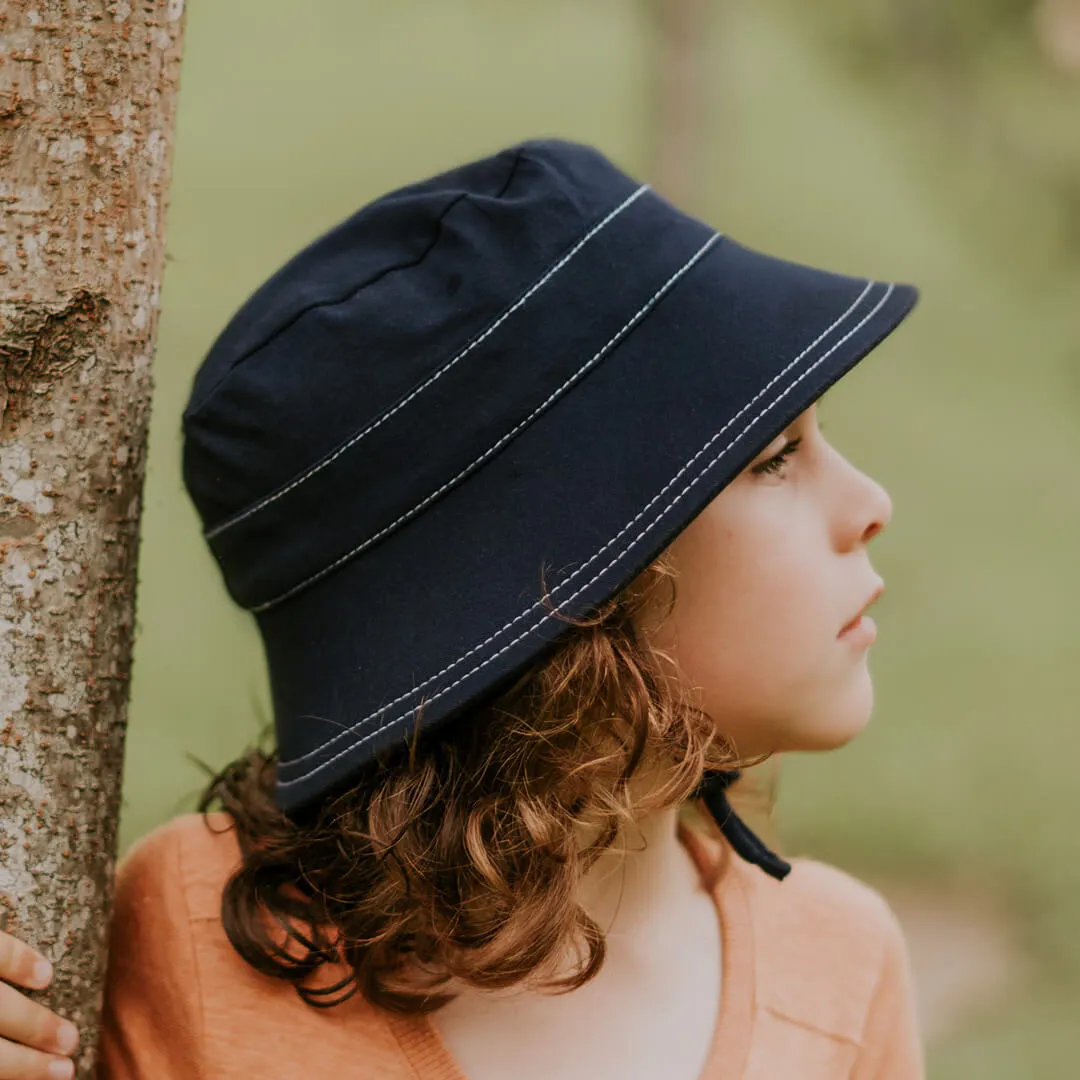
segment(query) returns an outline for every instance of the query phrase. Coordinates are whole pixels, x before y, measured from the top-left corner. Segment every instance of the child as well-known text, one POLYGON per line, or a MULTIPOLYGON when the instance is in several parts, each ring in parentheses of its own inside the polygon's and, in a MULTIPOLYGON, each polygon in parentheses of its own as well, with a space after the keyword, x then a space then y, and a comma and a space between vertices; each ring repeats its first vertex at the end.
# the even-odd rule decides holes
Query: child
MULTIPOLYGON (((338 1076, 369 1080, 733 1080, 741 1078, 918 1080, 923 1074, 906 950, 897 922, 879 894, 833 867, 772 853, 731 810, 724 791, 741 769, 778 751, 838 747, 857 735, 873 707, 867 653, 875 628, 861 613, 882 591, 866 547, 892 514, 888 495, 824 440, 816 413, 821 395, 904 319, 917 297, 914 287, 859 280, 757 254, 682 212, 587 145, 537 138, 382 196, 306 248, 255 292, 219 337, 197 374, 184 419, 184 476, 232 598, 255 614, 268 656, 277 749, 253 749, 213 778, 199 806, 136 842, 118 869, 98 1074, 101 1080, 338 1076)), ((45 1010, 12 995, 0 1015, 12 1050, 46 1062, 45 1010)))

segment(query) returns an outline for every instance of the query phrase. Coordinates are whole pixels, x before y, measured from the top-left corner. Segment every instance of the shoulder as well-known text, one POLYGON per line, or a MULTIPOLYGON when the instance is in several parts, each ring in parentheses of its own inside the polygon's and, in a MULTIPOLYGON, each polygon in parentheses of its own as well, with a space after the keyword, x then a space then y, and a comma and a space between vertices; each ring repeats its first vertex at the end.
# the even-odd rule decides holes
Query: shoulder
MULTIPOLYGON (((222 811, 207 814, 191 813, 180 815, 159 825, 135 841, 122 856, 117 867, 117 889, 129 892, 166 894, 183 898, 192 915, 204 915, 207 901, 217 894, 228 877, 241 863, 240 849, 231 817, 222 811)), ((212 910, 216 912, 218 905, 215 901, 212 910)))
MULTIPOLYGON (((178 1004, 157 1026, 179 1023, 177 1017, 198 1011, 203 1055, 209 1060, 226 1060, 236 1075, 257 1075, 271 1078, 300 1075, 307 1063, 305 1046, 318 1045, 318 1071, 346 1074, 355 1067, 356 1054, 361 1052, 375 1074, 395 1080, 408 1072, 399 1045, 382 1012, 367 1002, 359 992, 327 1009, 303 1003, 290 982, 259 971, 237 951, 222 922, 223 887, 243 862, 235 824, 227 812, 191 813, 176 816, 142 836, 127 849, 118 866, 112 932, 115 951, 109 962, 115 1028, 130 1022, 143 1000, 161 1000, 163 986, 178 1004)), ((339 980, 345 971, 337 967, 321 969, 305 985, 321 987, 339 980)))
POLYGON ((179 815, 160 824, 134 841, 121 857, 118 868, 136 867, 140 870, 176 863, 185 850, 198 849, 202 855, 213 854, 219 862, 223 857, 231 861, 239 861, 239 849, 231 816, 222 812, 212 812, 206 815, 192 812, 179 815))
MULTIPOLYGON (((102 1002, 99 1076, 104 1080, 128 1080, 137 1076, 189 1077, 195 1080, 208 1074, 206 990, 185 876, 182 839, 191 822, 169 822, 144 835, 128 848, 117 865, 108 930, 107 968, 102 1002)), ((200 815, 187 815, 200 821, 200 815)))
POLYGON ((793 870, 781 882, 746 864, 739 865, 738 878, 747 896, 753 930, 758 1004, 777 1015, 834 1037, 861 1042, 880 982, 906 960, 906 945, 900 923, 885 898, 873 887, 837 867, 801 856, 790 860, 793 870))
POLYGON ((897 918, 883 895, 872 886, 836 866, 806 857, 789 858, 793 870, 782 882, 761 873, 750 875, 752 892, 759 895, 761 908, 783 918, 792 931, 813 930, 815 934, 841 934, 848 944, 862 942, 872 947, 898 928, 897 918))

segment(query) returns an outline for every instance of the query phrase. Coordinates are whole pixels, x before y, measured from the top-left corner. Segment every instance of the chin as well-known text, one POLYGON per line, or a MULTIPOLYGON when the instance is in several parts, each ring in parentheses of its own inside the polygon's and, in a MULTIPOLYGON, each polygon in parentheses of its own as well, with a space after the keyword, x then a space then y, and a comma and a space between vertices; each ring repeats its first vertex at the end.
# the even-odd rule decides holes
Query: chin
POLYGON ((802 740, 801 745, 791 748, 806 751, 825 751, 838 749, 846 745, 859 735, 866 725, 866 721, 859 725, 841 726, 837 725, 831 730, 816 732, 802 740))
POLYGON ((868 677, 856 691, 849 694, 841 701, 835 701, 815 711, 813 716, 803 715, 799 720, 785 735, 783 750, 806 751, 824 751, 838 749, 849 743, 863 731, 869 723, 873 709, 873 691, 868 677))

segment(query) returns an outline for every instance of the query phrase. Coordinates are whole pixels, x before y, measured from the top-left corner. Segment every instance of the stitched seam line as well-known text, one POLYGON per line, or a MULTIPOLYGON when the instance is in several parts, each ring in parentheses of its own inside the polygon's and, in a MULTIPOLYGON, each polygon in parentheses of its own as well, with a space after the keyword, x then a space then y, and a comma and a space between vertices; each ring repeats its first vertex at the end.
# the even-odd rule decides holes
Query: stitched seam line
MULTIPOLYGON (((779 373, 688 461, 662 489, 624 527, 562 583, 550 591, 552 598, 564 589, 608 548, 622 537, 708 448, 719 437, 809 351, 838 325, 846 319, 873 287, 871 280, 848 310, 779 373)), ((648 530, 665 513, 767 412, 876 314, 888 299, 896 286, 890 284, 881 300, 860 322, 807 369, 764 409, 666 505, 624 549, 566 600, 572 601, 621 558, 648 530)), ((360 728, 379 715, 450 671, 473 653, 483 648, 543 603, 539 599, 508 623, 439 672, 343 731, 316 749, 298 758, 279 763, 279 770, 307 759, 360 728)), ((346 753, 377 735, 413 711, 409 709, 348 746, 333 757, 303 774, 288 781, 276 780, 279 788, 289 787, 324 769, 346 753)), ((434 702, 506 651, 553 616, 546 614, 507 644, 430 698, 428 704, 434 702)))
MULTIPOLYGON (((196 1018, 198 1046, 197 1057, 202 1060, 206 1044, 206 1002, 203 983, 203 973, 200 967, 198 951, 193 934, 186 934, 191 963, 195 976, 196 1018)), ((176 838, 174 849, 179 885, 178 891, 187 924, 189 928, 194 924, 187 889, 188 885, 184 847, 184 836, 181 831, 176 838)), ((182 932, 180 928, 175 928, 178 933, 182 932)))
POLYGON ((503 184, 494 196, 497 199, 503 197, 511 184, 518 170, 524 154, 524 145, 518 147, 505 180, 503 184))
MULTIPOLYGON (((709 447, 779 379, 824 337, 849 316, 874 285, 870 281, 850 308, 776 376, 691 458, 659 492, 612 538, 562 583, 550 591, 552 597, 565 588, 609 547, 620 539, 709 447)), ((566 600, 571 601, 621 558, 689 489, 721 457, 768 411, 776 405, 795 386, 873 317, 892 293, 894 286, 890 284, 883 298, 869 314, 793 382, 763 410, 714 458, 682 490, 617 556, 566 600)), ((366 725, 371 720, 450 671, 473 653, 483 648, 543 603, 539 599, 508 623, 443 669, 373 713, 350 726, 319 747, 298 758, 279 762, 279 769, 293 765, 323 751, 329 746, 366 725)), ((348 746, 333 757, 298 777, 286 781, 276 780, 279 788, 292 786, 328 766, 349 751, 372 738, 407 715, 410 709, 382 725, 373 732, 348 746)), ((546 614, 524 632, 429 699, 428 704, 432 703, 510 648, 552 616, 546 614)))
MULTIPOLYGON (((872 289, 875 282, 870 281, 849 308, 774 377, 716 433, 624 527, 565 580, 550 592, 553 597, 566 587, 613 544, 617 542, 688 469, 719 438, 778 381, 835 329, 848 319, 872 289)), ((883 307, 895 289, 895 284, 889 284, 882 299, 859 323, 800 375, 776 398, 768 405, 661 510, 653 519, 627 546, 569 598, 567 602, 575 598, 620 559, 648 530, 665 513, 767 412, 863 326, 883 307)), ((539 599, 498 630, 437 673, 336 735, 321 746, 296 758, 278 762, 279 778, 281 769, 298 764, 324 751, 330 746, 361 728, 372 720, 455 668, 473 654, 486 646, 542 604, 539 599)), ((327 767, 346 753, 372 738, 407 715, 410 709, 392 719, 321 764, 290 780, 276 779, 277 788, 291 787, 327 767)), ((546 614, 517 637, 433 696, 428 703, 435 701, 510 648, 552 616, 546 614)))
POLYGON ((325 576, 419 513, 429 504, 488 459, 543 412, 600 361, 658 302, 689 269, 722 237, 715 233, 688 261, 666 281, 614 336, 583 365, 546 398, 540 405, 476 459, 420 502, 378 532, 338 558, 329 565, 278 596, 251 609, 255 614, 268 609, 325 576))
POLYGON ((763 1011, 769 1013, 777 1019, 824 1038, 843 1043, 858 1048, 863 1045, 859 1040, 850 1036, 822 1027, 811 1022, 794 1016, 777 1007, 767 1004, 759 1003, 759 1008, 763 1011))
MULTIPOLYGON (((307 312, 323 307, 332 307, 347 301, 353 297, 361 290, 379 281, 390 274, 422 264, 441 239, 444 220, 457 204, 471 196, 469 191, 460 191, 440 212, 434 223, 435 229, 434 235, 419 254, 414 258, 386 266, 339 296, 329 299, 314 301, 306 305, 281 326, 276 328, 242 353, 204 394, 201 402, 185 413, 184 424, 200 412, 217 389, 235 369, 265 346, 271 338, 285 331, 307 312)), ((519 149, 514 158, 507 177, 496 198, 501 197, 515 174, 523 155, 523 149, 519 149)))
POLYGON ((280 326, 261 338, 257 343, 241 353, 201 396, 199 401, 185 410, 181 423, 185 427, 207 407, 212 397, 223 383, 233 374, 235 370, 262 349, 272 338, 288 329, 308 312, 323 307, 335 306, 348 300, 361 290, 377 282, 387 275, 421 264, 428 256, 440 238, 444 218, 457 204, 469 195, 463 191, 451 200, 435 220, 435 235, 417 256, 405 262, 400 262, 383 268, 341 296, 313 302, 302 308, 280 326))
MULTIPOLYGON (((874 1010, 880 993, 885 982, 888 963, 888 945, 883 945, 882 952, 882 958, 871 994, 866 1005, 866 1014, 863 1019, 858 1044, 861 1048, 866 1048, 868 1044, 868 1035, 874 1019, 874 1010)), ((878 1056, 880 1057, 881 1051, 879 1047, 878 1056)))
POLYGON ((600 231, 615 217, 647 190, 650 185, 642 185, 593 227, 574 247, 551 267, 512 305, 505 311, 479 336, 469 343, 452 359, 416 387, 407 396, 352 437, 328 457, 317 463, 285 486, 258 501, 246 509, 203 533, 205 539, 209 540, 249 517, 286 494, 329 465, 363 438, 377 428, 430 386, 488 337, 508 318, 523 305, 562 268, 600 231))

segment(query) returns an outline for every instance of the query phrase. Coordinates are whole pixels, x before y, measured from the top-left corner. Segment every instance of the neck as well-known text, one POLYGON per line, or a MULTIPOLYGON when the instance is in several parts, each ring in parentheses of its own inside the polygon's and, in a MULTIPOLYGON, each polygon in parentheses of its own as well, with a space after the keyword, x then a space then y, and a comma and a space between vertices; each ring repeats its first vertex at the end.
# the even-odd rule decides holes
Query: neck
POLYGON ((642 927, 653 922, 662 915, 669 917, 681 898, 688 897, 701 888, 697 868, 678 836, 678 808, 671 808, 642 817, 633 828, 625 830, 612 847, 604 851, 581 880, 580 901, 585 910, 609 936, 612 946, 621 939, 632 940, 642 927))
MULTIPOLYGON (((663 965, 677 954, 687 925, 694 925, 694 915, 700 915, 703 900, 711 912, 712 900, 706 897, 697 864, 678 836, 678 808, 672 808, 643 815, 632 827, 624 829, 611 847, 602 852, 579 883, 579 903, 605 934, 606 948, 604 967, 610 979, 632 978, 649 968, 663 965)), ((517 998, 521 991, 520 986, 479 992, 452 979, 446 989, 459 995, 452 1011, 459 1012, 481 997, 488 1002, 517 998)), ((554 964, 554 976, 561 976, 579 968, 581 953, 566 955, 554 964)))

